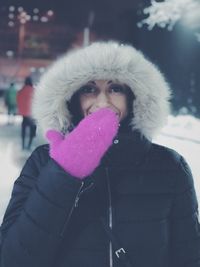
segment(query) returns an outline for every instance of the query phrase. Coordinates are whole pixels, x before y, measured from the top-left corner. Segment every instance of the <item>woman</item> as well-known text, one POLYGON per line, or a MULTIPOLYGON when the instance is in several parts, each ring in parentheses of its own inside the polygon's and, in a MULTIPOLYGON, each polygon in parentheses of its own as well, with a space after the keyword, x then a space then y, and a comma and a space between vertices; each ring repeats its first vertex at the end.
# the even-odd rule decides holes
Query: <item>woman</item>
POLYGON ((26 163, 14 186, 13 192, 1 228, 1 267, 65 267, 118 267, 122 266, 149 267, 200 267, 200 226, 198 220, 198 206, 192 177, 189 167, 181 155, 170 149, 150 142, 154 135, 165 122, 169 111, 170 90, 160 71, 139 52, 129 45, 120 45, 114 42, 96 43, 68 54, 56 62, 43 77, 35 93, 33 111, 50 144, 44 145, 36 149, 26 163))
POLYGON ((7 108, 8 116, 8 125, 12 124, 14 122, 17 109, 16 99, 17 91, 15 84, 12 82, 9 87, 5 92, 5 104, 7 108))
POLYGON ((21 90, 18 91, 17 96, 17 100, 18 110, 19 114, 23 117, 21 125, 21 131, 22 149, 23 151, 26 147, 29 151, 30 150, 32 145, 33 139, 36 135, 36 126, 31 113, 32 100, 34 91, 34 89, 31 77, 26 77, 24 84, 21 90), (26 141, 27 138, 27 145, 25 145, 26 141))

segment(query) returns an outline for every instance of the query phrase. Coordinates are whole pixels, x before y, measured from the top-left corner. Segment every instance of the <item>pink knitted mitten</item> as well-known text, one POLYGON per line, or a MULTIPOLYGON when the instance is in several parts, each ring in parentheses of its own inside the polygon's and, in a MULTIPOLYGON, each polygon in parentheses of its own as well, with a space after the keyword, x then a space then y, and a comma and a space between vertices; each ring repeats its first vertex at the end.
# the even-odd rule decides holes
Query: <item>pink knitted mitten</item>
POLYGON ((68 172, 72 175, 78 178, 82 179, 87 176, 91 174, 99 164, 102 157, 108 149, 112 144, 112 141, 116 134, 117 134, 119 121, 117 116, 111 109, 107 108, 103 108, 91 114, 84 118, 72 132, 64 136, 58 131, 52 130, 47 131, 46 136, 50 143, 50 155, 64 170, 68 172))

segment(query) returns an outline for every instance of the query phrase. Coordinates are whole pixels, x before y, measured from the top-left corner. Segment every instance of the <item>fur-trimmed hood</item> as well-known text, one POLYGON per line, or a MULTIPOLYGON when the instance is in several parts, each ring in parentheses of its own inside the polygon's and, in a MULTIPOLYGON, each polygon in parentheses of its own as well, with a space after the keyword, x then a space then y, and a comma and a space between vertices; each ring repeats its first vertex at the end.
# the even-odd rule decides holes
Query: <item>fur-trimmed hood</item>
POLYGON ((163 76, 156 66, 146 59, 142 53, 129 45, 121 45, 115 42, 96 42, 87 47, 72 51, 63 56, 54 63, 46 72, 42 77, 35 91, 33 102, 33 115, 44 132, 51 128, 61 131, 65 130, 70 126, 71 118, 71 114, 67 108, 66 101, 69 101, 72 95, 82 86, 89 81, 94 80, 116 80, 129 86, 135 95, 135 99, 133 105, 133 111, 134 117, 131 122, 132 130, 137 129, 147 138, 151 140, 156 132, 165 124, 169 111, 169 107, 170 89, 163 76))

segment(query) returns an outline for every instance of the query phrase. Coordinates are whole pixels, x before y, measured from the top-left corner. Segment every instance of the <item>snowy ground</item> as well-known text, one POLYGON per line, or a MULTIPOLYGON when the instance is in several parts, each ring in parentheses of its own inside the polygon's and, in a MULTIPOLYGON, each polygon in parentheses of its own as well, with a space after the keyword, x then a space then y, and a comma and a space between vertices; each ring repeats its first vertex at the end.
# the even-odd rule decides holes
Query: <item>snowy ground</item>
MULTIPOLYGON (((30 154, 30 151, 22 152, 20 142, 20 128, 21 118, 17 116, 14 125, 7 125, 7 117, 4 115, 0 115, 0 177, 0 223, 1 223, 4 212, 10 197, 11 192, 13 184, 15 180, 18 176, 21 169, 25 161, 30 154)), ((199 159, 200 155, 200 120, 194 118, 190 116, 182 116, 174 117, 170 116, 168 124, 163 130, 161 134, 153 141, 174 149, 184 156, 188 162, 192 170, 194 176, 194 180, 197 194, 199 201, 200 199, 200 163, 199 159)), ((41 144, 41 139, 37 137, 34 141, 34 146, 41 144)))
MULTIPOLYGON (((22 167, 27 159, 31 153, 31 151, 26 151, 22 152, 21 147, 20 132, 21 116, 16 116, 14 124, 10 125, 7 124, 7 116, 0 114, 0 223, 1 223, 3 215, 11 194, 12 187, 14 182, 18 176, 22 167)), ((40 142, 37 137, 34 141, 32 150, 40 143, 40 142)))
POLYGON ((176 117, 170 116, 168 120, 168 126, 164 127, 161 133, 154 141, 160 144, 165 145, 176 150, 178 152, 183 156, 189 164, 193 174, 196 191, 199 202, 200 202, 200 159, 199 161, 200 155, 200 120, 188 115, 178 116, 176 117))

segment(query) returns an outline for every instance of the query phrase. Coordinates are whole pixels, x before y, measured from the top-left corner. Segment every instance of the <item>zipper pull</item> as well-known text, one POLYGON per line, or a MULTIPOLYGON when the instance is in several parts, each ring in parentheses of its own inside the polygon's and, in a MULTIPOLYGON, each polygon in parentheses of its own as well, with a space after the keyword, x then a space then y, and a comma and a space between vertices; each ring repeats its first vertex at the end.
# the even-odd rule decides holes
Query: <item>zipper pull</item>
POLYGON ((78 207, 78 203, 81 195, 86 191, 91 188, 94 184, 93 182, 90 184, 88 184, 90 185, 84 188, 83 189, 84 182, 83 184, 80 191, 79 192, 75 199, 75 202, 74 207, 77 208, 78 207))
POLYGON ((74 207, 77 208, 78 206, 78 202, 80 198, 79 197, 78 195, 75 200, 75 202, 74 207))
POLYGON ((77 195, 75 199, 74 206, 74 208, 77 208, 78 206, 78 202, 80 198, 80 195, 82 191, 82 189, 84 186, 84 182, 82 182, 81 186, 77 195))

